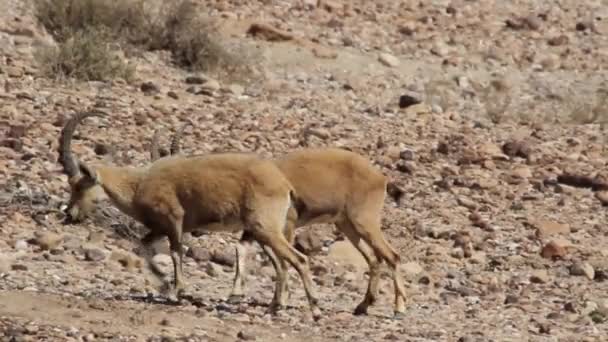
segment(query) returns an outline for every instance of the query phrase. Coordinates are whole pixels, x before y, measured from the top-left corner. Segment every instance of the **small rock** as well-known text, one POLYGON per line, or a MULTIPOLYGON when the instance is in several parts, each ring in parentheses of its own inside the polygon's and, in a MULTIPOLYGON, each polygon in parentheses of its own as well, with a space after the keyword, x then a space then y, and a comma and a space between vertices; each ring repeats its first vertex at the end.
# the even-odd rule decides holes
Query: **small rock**
POLYGON ((223 274, 223 271, 221 266, 213 262, 209 262, 206 264, 206 268, 205 270, 207 275, 208 275, 211 277, 217 277, 222 274, 223 274))
POLYGON ((570 268, 570 274, 576 276, 586 276, 588 279, 593 280, 595 276, 595 271, 593 267, 593 266, 586 262, 575 262, 570 268))
POLYGON ((569 40, 568 36, 564 35, 559 35, 548 40, 548 44, 551 46, 559 46, 568 44, 569 40))
POLYGON ((537 221, 534 225, 537 230, 537 235, 540 236, 545 237, 558 234, 566 234, 570 233, 571 229, 569 224, 546 220, 537 221))
POLYGON ((399 107, 402 108, 407 108, 411 106, 416 105, 421 103, 421 100, 417 97, 407 94, 405 94, 400 96, 399 101, 399 107))
POLYGON ((397 67, 400 63, 399 59, 393 55, 386 53, 381 53, 378 58, 379 62, 388 67, 397 67))
POLYGON ((314 231, 309 229, 302 232, 296 235, 295 242, 295 247, 301 252, 307 255, 321 251, 323 244, 319 235, 319 234, 314 231))
POLYGON ((531 149, 528 143, 524 141, 515 140, 511 140, 502 145, 502 149, 503 153, 511 157, 518 157, 526 159, 530 157, 531 153, 531 149))
POLYGON ((578 305, 574 302, 568 302, 564 304, 564 310, 573 313, 577 313, 578 311, 578 305))
POLYGON ((149 81, 141 84, 140 89, 145 95, 154 95, 160 93, 160 88, 154 83, 150 81, 149 81))
MULTIPOLYGON (((461 206, 462 206, 470 210, 476 210, 478 206, 477 203, 472 200, 462 196, 459 196, 455 199, 457 199, 457 203, 461 206)), ((479 217, 479 220, 481 220, 481 217, 479 217)))
POLYGON ((170 268, 172 270, 173 266, 173 262, 170 256, 166 254, 157 254, 153 256, 151 261, 165 272, 168 272, 170 268))
POLYGON ((233 267, 234 266, 236 261, 235 259, 235 255, 232 249, 215 249, 212 254, 210 260, 214 263, 225 266, 233 267))
POLYGON ((101 156, 110 154, 112 151, 112 147, 109 146, 103 143, 96 143, 94 149, 95 154, 101 156))
POLYGON ((494 159, 504 159, 505 155, 499 146, 493 143, 489 142, 490 143, 485 143, 481 145, 477 148, 477 151, 483 156, 487 158, 494 159))
POLYGON ((9 148, 17 152, 21 152, 23 149, 23 143, 21 140, 17 139, 5 139, 1 141, 0 142, 0 146, 9 148))
POLYGON ((14 66, 8 66, 4 68, 3 69, 3 70, 9 77, 14 78, 19 78, 23 76, 24 75, 24 71, 23 68, 14 66))
POLYGON ((232 84, 226 88, 226 90, 227 92, 236 96, 241 96, 244 92, 245 91, 244 87, 238 84, 232 84))
POLYGON ((392 162, 395 162, 400 159, 400 155, 401 149, 397 146, 389 146, 386 150, 385 155, 389 158, 390 158, 392 162))
POLYGON ((94 232, 90 232, 88 238, 87 237, 88 242, 89 242, 93 244, 101 243, 104 241, 105 237, 104 233, 102 232, 96 231, 92 231, 94 232))
POLYGON ((581 21, 576 23, 575 28, 578 31, 584 31, 592 29, 596 26, 595 25, 592 21, 581 21))
POLYGON ((11 266, 11 270, 16 271, 27 271, 28 269, 29 268, 25 265, 23 264, 12 264, 11 266))
POLYGON ((446 56, 449 52, 449 48, 448 47, 445 43, 441 41, 436 41, 438 42, 435 42, 430 50, 431 53, 437 56, 442 57, 446 56))
POLYGON ((264 39, 268 41, 286 41, 294 39, 293 34, 276 28, 264 23, 252 23, 248 30, 247 34, 264 39))
POLYGON ((608 206, 608 191, 600 191, 595 193, 595 197, 602 205, 603 206, 608 206))
POLYGON ((11 125, 7 136, 10 138, 19 139, 25 136, 26 134, 27 127, 24 125, 11 125))
POLYGON ((85 260, 87 261, 96 262, 101 261, 105 259, 105 254, 102 250, 94 248, 90 249, 85 250, 85 260))
POLYGON ((538 271, 534 271, 530 277, 530 281, 533 283, 542 284, 549 282, 549 275, 547 271, 545 270, 536 270, 538 271))
POLYGON ((26 250, 28 249, 28 245, 27 241, 23 240, 17 240, 14 245, 14 248, 17 250, 26 250))
POLYGON ((241 339, 239 340, 250 341, 255 341, 256 339, 255 335, 252 334, 252 333, 244 331, 239 331, 237 335, 237 338, 241 339))
POLYGON ((96 338, 95 334, 90 333, 83 336, 83 341, 86 342, 92 342, 96 340, 96 338))
POLYGON ((520 166, 511 171, 511 175, 516 178, 523 179, 527 179, 532 178, 533 174, 530 168, 526 166, 520 166))
POLYGON ((214 92, 219 90, 221 86, 220 87, 220 83, 216 80, 212 79, 208 79, 201 87, 202 92, 203 91, 214 92))
POLYGON ((187 76, 185 80, 186 85, 187 84, 194 85, 198 85, 206 83, 209 79, 207 76, 200 74, 199 75, 195 75, 187 76))
POLYGON ((550 334, 551 330, 551 327, 549 323, 542 322, 544 323, 539 323, 539 333, 544 334, 550 334))
POLYGON ((194 246, 190 248, 189 248, 186 254, 186 256, 191 258, 198 262, 205 262, 210 260, 211 258, 211 254, 208 249, 198 246, 194 246))
POLYGON ((133 270, 137 268, 141 268, 143 264, 140 258, 133 254, 128 252, 113 251, 109 259, 116 261, 122 265, 125 269, 129 270, 133 270))
POLYGON ((173 99, 177 100, 179 99, 179 95, 174 91, 168 91, 167 94, 168 97, 173 99))
POLYGON ((399 153, 399 157, 403 160, 409 161, 413 161, 415 158, 415 152, 412 150, 408 149, 404 149, 399 153))
POLYGON ((414 163, 413 162, 405 161, 399 161, 395 166, 396 169, 401 172, 409 174, 415 173, 414 172, 416 168, 414 163))
POLYGON ((563 258, 567 253, 567 252, 566 248, 557 242, 555 241, 551 241, 544 245, 541 251, 541 255, 543 258, 550 259, 563 258))
POLYGON ((403 274, 407 276, 415 276, 423 272, 424 270, 420 264, 412 261, 402 264, 399 268, 402 273, 403 274))
POLYGON ((35 237, 28 242, 35 245, 39 246, 43 250, 47 250, 56 249, 60 245, 63 240, 63 237, 57 234, 49 232, 36 232, 35 237))

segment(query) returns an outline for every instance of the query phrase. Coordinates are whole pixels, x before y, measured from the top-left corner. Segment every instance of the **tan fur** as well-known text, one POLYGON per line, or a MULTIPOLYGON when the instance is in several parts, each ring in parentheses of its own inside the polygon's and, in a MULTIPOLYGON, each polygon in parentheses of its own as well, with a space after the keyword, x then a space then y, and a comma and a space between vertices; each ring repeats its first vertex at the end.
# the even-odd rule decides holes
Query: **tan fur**
MULTIPOLYGON (((282 233, 288 211, 294 197, 294 189, 275 164, 251 154, 229 153, 187 157, 173 156, 162 158, 147 166, 138 168, 100 165, 95 167, 76 161, 69 151, 69 143, 77 122, 89 115, 80 114, 71 119, 64 128, 60 149, 60 159, 73 184, 69 210, 77 216, 86 215, 87 206, 83 201, 94 201, 100 187, 110 200, 123 212, 145 225, 151 231, 141 240, 148 250, 151 244, 162 237, 168 237, 174 269, 174 281, 173 288, 176 296, 183 287, 182 264, 182 238, 184 233, 194 230, 218 230, 222 229, 243 230, 250 234, 261 244, 270 248, 282 263, 288 263, 295 267, 301 277, 314 317, 320 315, 312 289, 312 281, 308 268, 307 258, 290 245, 282 233)), ((278 281, 271 307, 278 307, 278 298, 283 297, 278 281)), ((150 263, 155 274, 159 273, 150 263)), ((277 268, 277 273, 284 271, 277 268)))
MULTIPOLYGON (((309 148, 289 153, 275 160, 275 163, 291 183, 298 195, 298 202, 295 207, 290 208, 285 229, 285 234, 290 243, 294 244, 295 228, 310 225, 314 223, 334 223, 364 256, 370 267, 370 277, 365 297, 355 310, 355 314, 366 314, 369 306, 375 302, 378 293, 379 265, 383 260, 387 263, 392 273, 395 293, 394 311, 397 316, 405 312, 405 290, 398 272, 399 255, 385 239, 381 230, 381 221, 382 209, 387 192, 391 188, 396 201, 404 193, 393 184, 389 184, 388 179, 364 157, 356 153, 336 148, 309 148)), ((236 249, 237 259, 232 295, 235 300, 242 295, 244 281, 242 275, 245 265, 245 256, 250 238, 245 233, 236 249)), ((172 138, 172 153, 179 152, 179 132, 172 138)), ((265 250, 276 268, 281 269, 281 264, 266 248, 265 250)), ((286 277, 279 276, 282 289, 281 293, 286 293, 286 277)))

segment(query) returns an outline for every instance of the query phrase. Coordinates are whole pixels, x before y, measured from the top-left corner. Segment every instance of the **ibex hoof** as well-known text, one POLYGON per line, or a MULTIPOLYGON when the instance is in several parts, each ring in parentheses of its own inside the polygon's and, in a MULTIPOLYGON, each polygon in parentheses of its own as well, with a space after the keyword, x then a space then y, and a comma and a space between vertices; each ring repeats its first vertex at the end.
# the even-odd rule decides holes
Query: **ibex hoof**
POLYGON ((276 303, 271 303, 269 307, 268 306, 267 314, 270 314, 271 316, 275 316, 279 314, 284 308, 284 306, 280 304, 276 303))
POLYGON ((368 313, 368 309, 366 305, 361 305, 361 304, 357 306, 353 313, 353 315, 358 316, 367 315, 368 313))
POLYGON ((166 297, 167 301, 171 303, 180 303, 179 298, 176 292, 171 292, 166 295, 166 297))
POLYGON ((405 313, 403 312, 394 312, 393 319, 394 320, 403 320, 405 317, 405 313))

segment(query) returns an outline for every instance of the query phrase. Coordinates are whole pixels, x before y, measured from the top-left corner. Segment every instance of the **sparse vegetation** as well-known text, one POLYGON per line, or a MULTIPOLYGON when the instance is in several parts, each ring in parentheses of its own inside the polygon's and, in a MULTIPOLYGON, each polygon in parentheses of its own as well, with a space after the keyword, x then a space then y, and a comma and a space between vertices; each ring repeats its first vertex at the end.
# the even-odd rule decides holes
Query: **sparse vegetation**
POLYGON ((37 0, 36 5, 36 15, 39 21, 56 40, 59 46, 52 50, 46 48, 38 54, 43 69, 51 71, 52 75, 73 77, 81 79, 108 79, 127 76, 126 72, 132 70, 116 60, 114 51, 134 47, 146 50, 167 50, 171 52, 175 63, 180 67, 217 74, 226 77, 244 79, 249 75, 251 70, 246 62, 249 58, 244 58, 238 53, 231 53, 217 38, 216 31, 211 21, 200 14, 205 12, 197 8, 197 4, 189 0, 157 4, 138 0, 37 0))
POLYGON ((107 39, 107 35, 104 31, 90 28, 76 32, 56 47, 46 47, 39 51, 37 56, 39 61, 42 66, 42 71, 47 75, 54 78, 74 78, 84 80, 91 80, 95 81, 121 78, 127 81, 131 80, 134 73, 134 67, 126 62, 111 46, 107 39))
POLYGON ((600 88, 596 90, 594 101, 584 102, 580 103, 580 102, 575 103, 573 108, 570 114, 570 118, 576 123, 581 124, 587 124, 598 123, 604 126, 608 120, 608 89, 600 88))
POLYGON ((489 119, 495 124, 503 122, 506 116, 508 107, 510 106, 512 98, 511 97, 510 90, 504 82, 498 79, 493 79, 489 85, 484 87, 477 84, 476 90, 479 94, 480 99, 484 107, 485 112, 489 119))

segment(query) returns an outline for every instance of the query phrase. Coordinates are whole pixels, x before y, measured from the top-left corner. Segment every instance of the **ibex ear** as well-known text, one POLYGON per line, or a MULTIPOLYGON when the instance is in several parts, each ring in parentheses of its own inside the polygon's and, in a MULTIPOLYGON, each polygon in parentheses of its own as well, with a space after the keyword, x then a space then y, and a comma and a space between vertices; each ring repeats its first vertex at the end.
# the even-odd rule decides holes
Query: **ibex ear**
POLYGON ((98 174, 94 168, 82 162, 79 162, 78 164, 81 174, 89 179, 94 183, 98 184, 100 180, 98 174))

